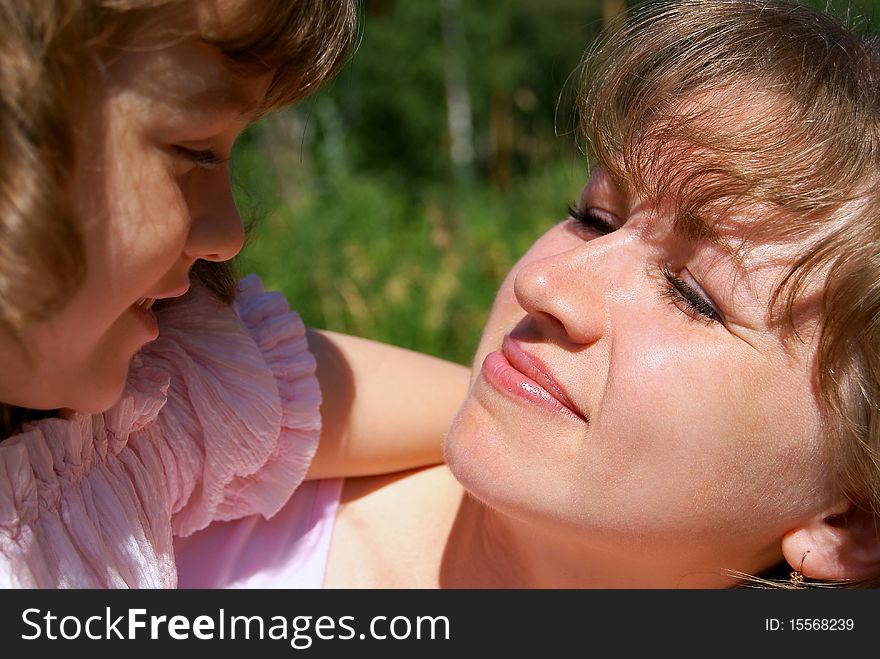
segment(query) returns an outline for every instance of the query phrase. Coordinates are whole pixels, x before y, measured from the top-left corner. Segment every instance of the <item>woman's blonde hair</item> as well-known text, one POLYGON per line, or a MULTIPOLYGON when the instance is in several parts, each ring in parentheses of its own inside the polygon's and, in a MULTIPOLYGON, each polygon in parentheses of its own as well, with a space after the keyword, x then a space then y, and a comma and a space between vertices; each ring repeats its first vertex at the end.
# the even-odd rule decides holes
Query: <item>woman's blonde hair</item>
MULTIPOLYGON (((198 4, 182 0, 47 0, 39 2, 0 0, 0 331, 15 337, 29 323, 43 318, 66 301, 85 276, 83 246, 66 201, 65 190, 74 162, 71 116, 72 105, 86 81, 119 52, 137 31, 162 24, 184 24, 198 4)), ((264 0, 240 3, 244 28, 238 35, 178 35, 200 37, 220 48, 230 67, 241 73, 275 71, 262 111, 289 104, 309 94, 339 70, 356 31, 355 0, 264 0)), ((224 301, 234 298, 234 278, 230 264, 198 262, 193 273, 224 301)), ((0 439, 8 437, 32 414, 0 404, 0 439)))
POLYGON ((592 154, 622 188, 647 199, 676 199, 675 223, 696 238, 711 238, 711 227, 733 209, 752 209, 750 239, 805 239, 810 246, 798 257, 773 295, 772 316, 796 338, 797 309, 810 282, 823 281, 820 321, 817 380, 835 458, 833 470, 842 495, 880 520, 880 158, 880 50, 877 40, 819 10, 785 0, 684 0, 641 4, 599 42, 586 61, 579 103, 582 130, 592 154))

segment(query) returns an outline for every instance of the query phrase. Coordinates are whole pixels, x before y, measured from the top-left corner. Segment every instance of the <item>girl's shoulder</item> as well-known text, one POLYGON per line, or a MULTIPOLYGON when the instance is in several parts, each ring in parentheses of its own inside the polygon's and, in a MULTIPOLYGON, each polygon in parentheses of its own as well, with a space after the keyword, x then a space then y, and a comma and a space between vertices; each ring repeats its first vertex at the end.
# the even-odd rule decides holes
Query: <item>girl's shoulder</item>
POLYGON ((204 291, 189 300, 161 311, 159 339, 145 346, 141 356, 146 364, 160 367, 171 375, 167 402, 152 431, 170 443, 188 468, 197 470, 199 481, 176 493, 173 526, 175 535, 186 536, 216 520, 232 520, 255 512, 267 517, 278 511, 304 477, 317 448, 321 424, 319 410, 321 399, 314 356, 309 351, 304 324, 281 293, 265 291, 259 279, 252 275, 241 280, 238 297, 231 308, 204 291))
POLYGON ((446 542, 455 521, 463 490, 445 464, 431 467, 383 475, 346 479, 335 523, 325 576, 325 588, 367 588, 436 588, 446 542))

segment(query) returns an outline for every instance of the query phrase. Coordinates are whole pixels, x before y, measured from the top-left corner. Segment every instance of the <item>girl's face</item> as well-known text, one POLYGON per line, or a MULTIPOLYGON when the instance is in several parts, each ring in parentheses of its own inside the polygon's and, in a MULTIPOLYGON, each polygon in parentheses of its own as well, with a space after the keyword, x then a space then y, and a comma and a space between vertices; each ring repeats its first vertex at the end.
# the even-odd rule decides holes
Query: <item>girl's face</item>
POLYGON ((198 258, 219 261, 233 258, 243 245, 243 227, 231 194, 227 162, 235 138, 249 121, 248 110, 255 107, 265 93, 270 76, 245 80, 232 76, 217 49, 194 38, 169 45, 132 44, 88 90, 76 105, 76 164, 68 192, 78 219, 86 251, 87 277, 68 304, 50 319, 25 329, 23 346, 30 358, 12 341, 0 340, 0 353, 4 366, 1 401, 33 408, 71 408, 88 412, 102 411, 113 404, 122 391, 130 359, 141 346, 157 337, 156 318, 138 302, 182 296, 189 288, 189 269, 198 258))
POLYGON ((784 534, 831 505, 825 448, 814 384, 815 324, 802 317, 801 341, 787 342, 768 314, 769 293, 788 267, 797 244, 756 245, 738 262, 725 247, 742 239, 744 218, 735 215, 717 228, 718 243, 694 242, 673 231, 671 213, 625 197, 600 168, 590 177, 575 215, 545 233, 516 265, 500 288, 477 352, 471 391, 448 436, 445 451, 450 468, 467 489, 488 505, 544 528, 568 547, 579 547, 587 557, 625 567, 634 584, 674 586, 719 585, 724 567, 755 573, 781 560, 780 541, 784 534))

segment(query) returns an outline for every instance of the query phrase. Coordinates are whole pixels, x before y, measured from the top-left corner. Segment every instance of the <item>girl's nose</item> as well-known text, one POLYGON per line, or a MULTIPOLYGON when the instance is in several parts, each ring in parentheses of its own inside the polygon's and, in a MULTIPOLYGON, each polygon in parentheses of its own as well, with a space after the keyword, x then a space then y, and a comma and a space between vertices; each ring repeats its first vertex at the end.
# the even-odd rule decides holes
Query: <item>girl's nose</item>
POLYGON ((601 272, 603 265, 602 250, 593 249, 591 244, 575 248, 530 262, 521 268, 515 277, 514 291, 519 303, 549 334, 577 345, 589 345, 599 340, 605 332, 608 314, 608 275, 601 272))
POLYGON ((190 201, 191 225, 186 247, 187 254, 195 259, 202 259, 210 261, 225 261, 233 258, 240 252, 244 244, 244 227, 233 197, 227 171, 211 172, 217 176, 205 177, 200 189, 190 191, 199 197, 190 201))

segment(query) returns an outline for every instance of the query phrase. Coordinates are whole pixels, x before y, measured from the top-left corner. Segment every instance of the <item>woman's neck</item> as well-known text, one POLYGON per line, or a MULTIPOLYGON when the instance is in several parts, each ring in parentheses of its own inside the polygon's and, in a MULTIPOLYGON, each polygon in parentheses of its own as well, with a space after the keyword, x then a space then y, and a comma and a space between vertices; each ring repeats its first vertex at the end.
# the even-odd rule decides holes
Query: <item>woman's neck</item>
POLYGON ((548 522, 524 520, 488 507, 465 492, 445 465, 409 473, 347 480, 334 530, 325 585, 329 587, 408 588, 626 588, 723 587, 722 575, 698 572, 687 579, 678 574, 684 567, 670 564, 675 558, 661 552, 630 556, 617 544, 581 529, 554 527, 548 522))
POLYGON ((440 588, 632 588, 675 587, 675 583, 666 581, 672 577, 656 564, 647 565, 639 560, 628 561, 622 552, 596 546, 579 538, 574 530, 557 530, 513 517, 486 506, 465 493, 449 535, 439 572, 440 588))

